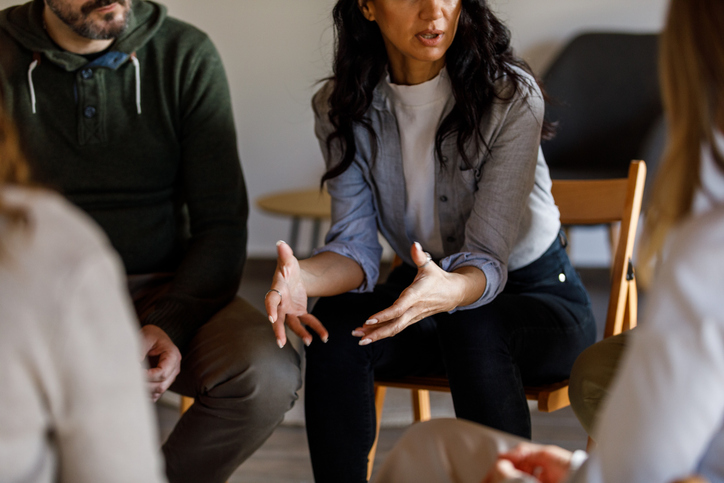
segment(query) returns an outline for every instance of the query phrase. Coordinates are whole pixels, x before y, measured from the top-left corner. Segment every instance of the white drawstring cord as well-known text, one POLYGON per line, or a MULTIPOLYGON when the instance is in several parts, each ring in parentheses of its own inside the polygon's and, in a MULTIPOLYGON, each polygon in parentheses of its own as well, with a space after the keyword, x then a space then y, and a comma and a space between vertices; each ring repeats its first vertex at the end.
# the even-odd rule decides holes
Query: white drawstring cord
POLYGON ((29 66, 28 76, 28 80, 31 99, 32 109, 32 113, 36 115, 36 97, 34 87, 33 79, 32 75, 34 70, 40 62, 36 58, 29 66))
POLYGON ((136 100, 137 112, 139 115, 142 113, 141 104, 141 90, 140 67, 140 63, 136 56, 135 52, 131 54, 131 60, 135 68, 136 90, 136 100))
MULTIPOLYGON (((141 89, 140 68, 140 64, 134 52, 130 57, 135 69, 136 93, 136 105, 138 114, 142 114, 141 103, 141 89)), ((28 81, 31 99, 32 109, 32 113, 36 115, 36 98, 33 80, 33 72, 39 64, 39 60, 36 57, 29 66, 28 75, 28 81)))

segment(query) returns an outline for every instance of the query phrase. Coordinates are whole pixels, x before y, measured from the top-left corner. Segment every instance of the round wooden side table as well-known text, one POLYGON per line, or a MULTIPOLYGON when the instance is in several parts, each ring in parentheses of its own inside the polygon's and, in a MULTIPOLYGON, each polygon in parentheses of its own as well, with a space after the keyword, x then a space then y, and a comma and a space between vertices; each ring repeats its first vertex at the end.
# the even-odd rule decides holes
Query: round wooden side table
POLYGON ((312 189, 284 191, 270 194, 257 199, 256 204, 262 210, 268 213, 291 217, 292 221, 289 244, 296 254, 298 241, 300 223, 302 219, 310 219, 313 223, 310 251, 316 248, 319 242, 321 223, 331 217, 331 199, 325 188, 323 191, 313 187, 312 189))

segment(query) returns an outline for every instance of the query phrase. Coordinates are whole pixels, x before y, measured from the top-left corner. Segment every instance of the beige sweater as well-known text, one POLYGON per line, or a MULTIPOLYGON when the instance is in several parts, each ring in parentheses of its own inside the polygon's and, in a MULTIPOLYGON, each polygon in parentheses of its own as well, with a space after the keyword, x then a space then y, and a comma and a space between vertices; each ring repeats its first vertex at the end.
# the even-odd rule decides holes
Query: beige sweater
POLYGON ((30 215, 32 229, 24 235, 15 230, 10 234, 0 222, 0 237, 7 253, 0 261, 0 482, 136 483, 164 481, 150 404, 144 387, 137 336, 137 324, 125 292, 120 264, 104 236, 84 215, 57 196, 44 192, 2 187, 0 194, 6 202, 26 207, 30 215))

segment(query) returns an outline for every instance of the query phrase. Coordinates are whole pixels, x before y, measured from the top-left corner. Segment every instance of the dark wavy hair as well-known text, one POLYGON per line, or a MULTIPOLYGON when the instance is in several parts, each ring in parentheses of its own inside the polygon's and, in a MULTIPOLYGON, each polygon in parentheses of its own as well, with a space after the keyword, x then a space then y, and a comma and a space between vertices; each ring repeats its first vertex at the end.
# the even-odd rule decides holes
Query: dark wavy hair
MULTIPOLYGON (((532 75, 531 67, 514 55, 510 42, 510 31, 491 11, 486 0, 461 0, 462 7, 455 37, 446 54, 446 64, 456 105, 439 126, 435 141, 435 152, 438 163, 444 164, 441 145, 448 138, 456 135, 456 145, 465 165, 470 168, 474 166, 464 148, 472 141, 478 153, 483 146, 488 149, 480 131, 481 119, 496 98, 507 101, 513 98, 526 80, 512 67, 520 67, 532 75), (504 75, 510 79, 512 87, 507 97, 502 98, 495 88, 495 81, 504 75)), ((372 102, 374 90, 384 74, 388 63, 387 52, 377 23, 368 21, 360 11, 357 0, 339 0, 333 10, 335 33, 335 51, 332 80, 334 85, 329 101, 329 118, 335 129, 326 140, 328 150, 335 140, 341 144, 343 155, 341 162, 327 171, 322 178, 322 183, 342 174, 352 163, 356 154, 356 145, 353 132, 355 124, 363 126, 371 134, 373 158, 377 153, 376 134, 365 116, 372 102)), ((554 128, 549 122, 542 125, 542 135, 545 140, 552 137, 554 128)))

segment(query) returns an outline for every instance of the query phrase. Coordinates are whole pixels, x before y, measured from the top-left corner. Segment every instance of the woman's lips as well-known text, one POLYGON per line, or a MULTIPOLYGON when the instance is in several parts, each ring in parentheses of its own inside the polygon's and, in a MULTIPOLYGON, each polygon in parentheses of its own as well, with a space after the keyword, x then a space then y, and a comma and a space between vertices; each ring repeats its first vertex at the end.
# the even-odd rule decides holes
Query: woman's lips
POLYGON ((425 47, 432 47, 436 46, 441 42, 445 32, 438 30, 426 30, 415 35, 425 47))

